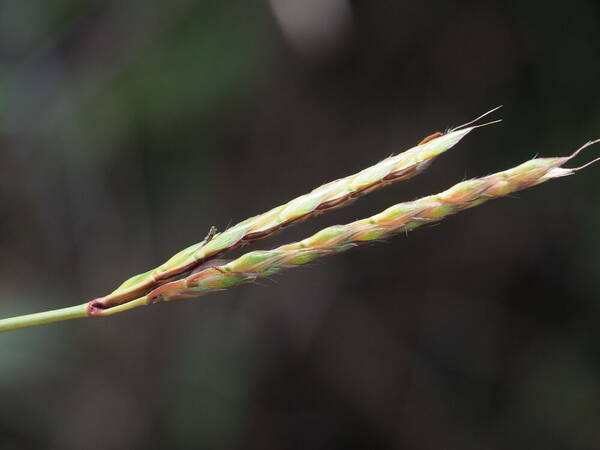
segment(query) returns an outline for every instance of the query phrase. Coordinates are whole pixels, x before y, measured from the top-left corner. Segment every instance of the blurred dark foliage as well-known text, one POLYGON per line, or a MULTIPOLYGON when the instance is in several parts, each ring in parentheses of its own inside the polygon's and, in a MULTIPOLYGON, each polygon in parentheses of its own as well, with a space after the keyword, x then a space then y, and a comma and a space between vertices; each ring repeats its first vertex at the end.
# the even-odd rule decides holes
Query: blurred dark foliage
MULTIPOLYGON (((566 155, 589 139, 600 137, 600 5, 596 0, 550 1, 427 1, 419 2, 319 0, 227 1, 210 0, 46 1, 0 0, 0 313, 3 317, 76 304, 108 292, 128 276, 152 268, 183 247, 202 239, 212 224, 222 228, 409 147, 428 134, 468 120, 501 103, 504 123, 475 132, 416 179, 375 193, 345 209, 288 230, 256 249, 302 238, 324 226, 364 217, 395 203, 441 190, 465 178, 508 168, 536 155, 566 155)), ((591 169, 453 217, 439 226, 345 254, 262 282, 198 300, 148 308, 102 320, 81 320, 3 334, 0 339, 0 449, 490 449, 600 449, 599 263, 600 255, 600 169, 591 169)))

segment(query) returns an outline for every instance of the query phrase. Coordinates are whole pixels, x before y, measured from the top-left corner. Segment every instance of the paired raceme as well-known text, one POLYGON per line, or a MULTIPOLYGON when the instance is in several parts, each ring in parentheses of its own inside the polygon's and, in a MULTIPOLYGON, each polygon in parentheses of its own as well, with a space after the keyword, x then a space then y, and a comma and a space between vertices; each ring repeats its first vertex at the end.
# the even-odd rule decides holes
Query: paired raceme
POLYGON ((275 274, 285 269, 309 263, 317 259, 343 252, 362 243, 384 239, 415 229, 423 225, 439 221, 448 216, 481 204, 489 200, 499 198, 553 179, 570 175, 596 161, 574 169, 560 167, 596 141, 587 143, 569 157, 543 158, 533 159, 511 169, 480 178, 463 181, 443 192, 416 200, 395 205, 374 216, 347 224, 329 227, 299 242, 281 246, 272 250, 250 252, 228 263, 205 268, 182 279, 158 287, 145 296, 126 304, 105 310, 91 310, 92 315, 109 315, 136 307, 166 301, 179 300, 199 296, 275 274))
POLYGON ((234 260, 224 263, 213 258, 236 247, 268 237, 283 227, 329 210, 343 206, 360 196, 389 184, 410 178, 421 172, 438 156, 452 147, 477 126, 470 126, 482 117, 443 134, 436 133, 404 153, 390 157, 371 167, 356 174, 324 185, 307 194, 260 215, 248 219, 177 254, 159 268, 129 279, 110 295, 71 307, 0 320, 0 332, 46 323, 77 318, 106 316, 149 304, 195 297, 275 274, 285 269, 306 264, 323 257, 340 253, 366 242, 381 240, 406 232, 493 199, 563 176, 570 175, 596 161, 575 169, 563 168, 564 164, 586 147, 598 141, 589 142, 569 157, 533 159, 509 170, 484 177, 461 182, 442 193, 395 205, 374 216, 347 224, 329 227, 299 242, 284 245, 272 250, 250 252, 234 260))
MULTIPOLYGON (((465 136, 480 125, 463 128, 471 122, 444 134, 438 133, 420 144, 404 152, 386 159, 353 175, 333 181, 272 210, 239 223, 212 238, 193 245, 179 252, 158 268, 131 278, 110 294, 95 301, 105 307, 124 303, 146 293, 153 288, 167 282, 192 270, 214 256, 247 244, 269 237, 282 228, 291 224, 306 220, 324 212, 345 206, 359 197, 387 185, 414 177, 425 169, 434 159, 454 146, 465 136)), ((496 108, 474 120, 476 120, 496 110, 496 108)))

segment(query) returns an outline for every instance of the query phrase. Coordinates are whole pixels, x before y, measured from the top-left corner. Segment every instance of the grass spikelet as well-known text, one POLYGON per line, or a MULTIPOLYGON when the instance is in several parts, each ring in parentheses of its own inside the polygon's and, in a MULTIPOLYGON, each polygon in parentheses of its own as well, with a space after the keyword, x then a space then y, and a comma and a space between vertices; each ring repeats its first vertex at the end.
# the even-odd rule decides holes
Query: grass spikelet
POLYGON ((450 149, 474 129, 483 125, 471 125, 499 108, 499 106, 472 121, 445 133, 436 133, 428 137, 416 146, 402 153, 389 157, 374 165, 355 174, 326 184, 281 206, 274 208, 267 212, 245 220, 212 237, 185 249, 175 255, 159 267, 148 272, 132 277, 110 294, 95 301, 99 304, 110 306, 126 302, 145 293, 154 288, 186 273, 213 257, 246 244, 266 238, 288 225, 306 220, 318 214, 345 206, 357 198, 387 185, 412 178, 427 168, 435 158, 450 149))

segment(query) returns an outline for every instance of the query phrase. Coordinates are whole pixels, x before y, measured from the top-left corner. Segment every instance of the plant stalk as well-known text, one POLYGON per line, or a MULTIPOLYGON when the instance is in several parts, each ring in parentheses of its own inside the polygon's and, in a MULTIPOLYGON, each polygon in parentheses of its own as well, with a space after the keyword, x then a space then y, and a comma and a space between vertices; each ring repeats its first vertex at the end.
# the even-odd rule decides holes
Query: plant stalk
POLYGON ((74 306, 58 309, 14 317, 0 320, 0 332, 10 331, 22 328, 45 324, 54 322, 86 317, 88 317, 88 304, 83 304, 74 306))

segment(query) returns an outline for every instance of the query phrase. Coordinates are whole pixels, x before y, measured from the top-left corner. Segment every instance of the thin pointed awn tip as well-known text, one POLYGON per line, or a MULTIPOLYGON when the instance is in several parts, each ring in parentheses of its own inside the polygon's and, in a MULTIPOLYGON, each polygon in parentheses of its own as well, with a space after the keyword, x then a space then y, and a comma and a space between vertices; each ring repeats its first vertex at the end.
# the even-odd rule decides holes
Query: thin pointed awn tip
MULTIPOLYGON (((583 150, 595 144, 600 142, 600 138, 595 140, 589 141, 578 149, 571 155, 567 159, 570 160, 574 158, 580 154, 583 150)), ((599 161, 600 161, 600 157, 599 157, 579 167, 571 169, 571 170, 575 172, 583 169, 599 161)))
MULTIPOLYGON (((450 132, 456 131, 463 128, 467 127, 498 110, 499 109, 503 107, 503 105, 500 105, 488 111, 474 119, 464 124, 457 126, 450 130, 450 132)), ((484 125, 479 125, 482 126, 484 125)))

